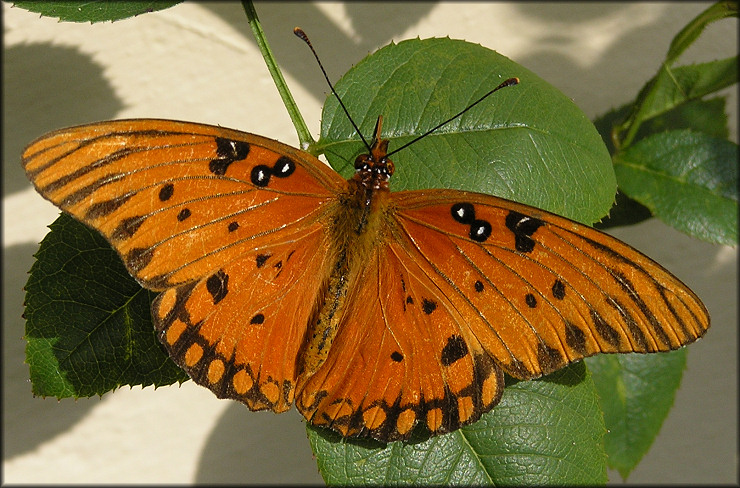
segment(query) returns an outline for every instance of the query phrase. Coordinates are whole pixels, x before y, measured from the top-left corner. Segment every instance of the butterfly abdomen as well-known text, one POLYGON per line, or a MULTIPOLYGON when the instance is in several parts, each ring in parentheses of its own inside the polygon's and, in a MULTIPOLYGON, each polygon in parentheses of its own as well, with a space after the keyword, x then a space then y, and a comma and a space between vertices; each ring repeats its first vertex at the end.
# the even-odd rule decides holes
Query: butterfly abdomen
POLYGON ((359 286, 357 278, 389 230, 392 220, 387 218, 389 198, 389 191, 366 191, 362 188, 355 187, 348 192, 339 195, 338 199, 339 203, 333 212, 330 241, 332 250, 330 254, 335 257, 332 269, 318 296, 314 317, 308 325, 307 333, 299 360, 301 375, 307 377, 317 370, 325 361, 332 343, 338 332, 341 323, 347 320, 347 312, 355 295, 353 291, 359 286))

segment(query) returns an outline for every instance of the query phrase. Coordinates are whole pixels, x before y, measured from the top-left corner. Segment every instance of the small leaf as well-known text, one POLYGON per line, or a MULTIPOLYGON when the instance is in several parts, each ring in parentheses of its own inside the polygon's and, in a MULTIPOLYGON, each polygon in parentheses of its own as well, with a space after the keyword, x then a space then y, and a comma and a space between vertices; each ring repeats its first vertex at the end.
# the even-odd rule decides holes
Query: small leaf
POLYGON ((702 97, 733 85, 738 82, 738 60, 736 56, 730 58, 704 63, 673 68, 664 66, 659 72, 647 95, 640 102, 640 109, 636 121, 641 123, 675 108, 684 103, 702 97))
POLYGON ((699 99, 690 101, 645 122, 637 133, 636 141, 656 133, 682 129, 690 129, 716 138, 727 139, 729 132, 725 110, 726 104, 726 97, 715 97, 710 99, 699 99))
POLYGON ((702 32, 709 24, 722 19, 738 15, 737 5, 737 1, 722 1, 714 4, 701 13, 688 24, 675 36, 670 45, 665 62, 672 65, 678 57, 699 37, 702 32))
POLYGON ((687 130, 678 130, 653 135, 638 142, 615 156, 614 163, 620 189, 627 195, 649 208, 653 214, 668 224, 688 234, 710 242, 734 245, 737 241, 738 195, 738 147, 734 143, 687 130))
POLYGON ((622 124, 614 128, 612 137, 618 145, 625 148, 631 145, 642 123, 653 117, 672 109, 681 103, 706 95, 737 82, 737 56, 704 64, 674 68, 673 65, 679 55, 695 41, 706 26, 725 17, 737 16, 737 2, 717 2, 696 17, 676 35, 672 42, 666 57, 657 74, 640 90, 629 118, 622 124))
POLYGON ((139 1, 95 0, 55 1, 17 1, 13 5, 29 11, 41 14, 43 16, 57 18, 61 21, 72 22, 90 22, 90 23, 121 20, 142 14, 166 9, 183 1, 165 1, 161 0, 139 1))
MULTIPOLYGON (((371 138, 378 115, 383 115, 383 137, 391 140, 390 151, 459 112, 507 78, 518 77, 520 84, 499 90, 477 106, 432 134, 393 156, 396 172, 391 182, 392 190, 451 188, 486 193, 532 205, 590 224, 604 216, 613 203, 616 188, 608 152, 593 125, 569 98, 534 74, 500 54, 476 44, 447 39, 415 39, 384 47, 357 64, 336 85, 336 89, 366 139, 371 138)), ((327 101, 323 112, 321 138, 315 150, 325 152, 330 163, 346 177, 352 176, 354 157, 366 150, 332 95, 327 101)))
POLYGON ((372 441, 339 440, 338 436, 323 429, 309 428, 309 438, 323 477, 329 485, 375 484, 382 485, 434 485, 447 484, 527 486, 549 484, 603 484, 606 480, 606 464, 602 441, 605 431, 593 383, 583 363, 577 363, 537 381, 517 382, 506 387, 501 403, 476 423, 449 434, 406 443, 398 442, 385 445, 372 441))
POLYGON ((675 394, 679 387, 686 361, 686 348, 666 353, 656 354, 637 354, 599 355, 586 360, 597 388, 607 430, 605 441, 609 467, 619 471, 624 480, 648 451, 658 433, 674 402, 675 394))
POLYGON ((63 213, 50 227, 51 231, 42 242, 26 286, 26 360, 29 365, 33 393, 40 396, 81 397, 99 395, 123 385, 160 386, 184 381, 188 377, 167 356, 156 339, 150 315, 150 302, 154 294, 143 289, 128 274, 119 257, 99 234, 63 213))

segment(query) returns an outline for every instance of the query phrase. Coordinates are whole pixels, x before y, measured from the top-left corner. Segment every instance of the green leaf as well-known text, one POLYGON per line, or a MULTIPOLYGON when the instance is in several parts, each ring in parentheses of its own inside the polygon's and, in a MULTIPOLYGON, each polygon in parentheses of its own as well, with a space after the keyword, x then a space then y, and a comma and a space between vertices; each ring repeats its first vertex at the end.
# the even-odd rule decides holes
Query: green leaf
POLYGON ((625 194, 649 208, 653 214, 668 224, 688 234, 710 242, 732 245, 737 243, 738 193, 738 147, 735 143, 687 130, 680 130, 651 135, 614 156, 614 165, 620 188, 625 194))
POLYGON ((672 67, 680 54, 696 40, 705 27, 711 23, 724 18, 737 15, 737 2, 718 2, 697 16, 674 37, 666 57, 657 74, 640 90, 630 116, 624 123, 615 128, 613 137, 619 146, 628 147, 634 140, 635 136, 643 122, 675 107, 681 103, 706 95, 737 82, 737 56, 713 62, 676 68, 672 67))
POLYGON ((605 431, 593 383, 583 363, 577 363, 537 381, 519 382, 507 386, 500 404, 474 424, 449 434, 426 439, 422 437, 409 443, 397 442, 385 445, 370 441, 343 440, 331 431, 309 427, 309 438, 323 477, 329 485, 422 485, 460 484, 475 485, 486 484, 526 486, 548 484, 602 484, 606 482, 606 463, 602 440, 605 431))
POLYGON ((697 39, 705 28, 710 24, 716 21, 729 17, 738 15, 737 1, 722 1, 714 4, 696 17, 688 24, 675 36, 670 45, 665 62, 672 65, 678 57, 697 39))
POLYGON ((597 388, 607 430, 605 441, 609 467, 619 471, 624 480, 648 451, 658 433, 674 402, 675 394, 679 387, 686 361, 686 348, 675 351, 658 354, 597 355, 586 360, 597 388))
POLYGON ((725 112, 726 102, 726 97, 716 97, 709 99, 697 99, 679 105, 675 108, 645 122, 637 133, 636 141, 655 133, 684 129, 691 129, 696 132, 700 132, 713 137, 727 139, 729 134, 727 122, 727 116, 725 112))
MULTIPOLYGON (((593 125, 584 114, 569 98, 534 74, 500 54, 476 44, 447 39, 414 39, 386 46, 357 64, 336 85, 336 89, 366 139, 370 139, 378 116, 383 115, 383 137, 391 140, 390 151, 459 112, 507 78, 519 77, 520 84, 499 90, 483 102, 431 135, 393 156, 396 172, 391 182, 392 190, 435 188, 451 188, 492 194, 542 208, 585 223, 595 222, 605 215, 613 202, 616 188, 608 152, 593 125)), ((328 161, 345 177, 352 175, 354 158, 366 150, 332 95, 326 102, 323 113, 321 137, 314 151, 326 153, 328 161)))
MULTIPOLYGON (((725 97, 716 97, 711 99, 701 100, 695 100, 682 104, 667 112, 648 121, 641 126, 635 138, 638 141, 652 134, 681 129, 690 129, 699 130, 705 134, 718 138, 726 139, 728 135, 727 117, 724 111, 726 103, 725 97)), ((602 229, 618 226, 632 225, 652 217, 652 212, 647 207, 628 197, 620 190, 617 194, 615 204, 610 211, 609 215, 600 222, 593 225, 597 228, 602 229)), ((629 106, 625 105, 598 118, 594 123, 610 151, 615 152, 610 137, 612 127, 626 116, 629 111, 629 106)))
POLYGON ((671 68, 666 65, 661 69, 644 98, 639 101, 639 110, 635 120, 640 123, 667 112, 686 102, 697 99, 737 83, 738 79, 738 60, 736 56, 706 63, 671 68))
POLYGON ((72 22, 99 22, 120 20, 151 12, 166 9, 183 1, 164 1, 160 0, 138 1, 87 0, 67 1, 55 1, 16 1, 14 5, 29 11, 41 14, 43 16, 57 18, 61 21, 72 22))
POLYGON ((184 381, 188 377, 168 357, 157 341, 150 315, 150 302, 154 294, 143 289, 128 274, 119 257, 99 234, 63 213, 50 227, 50 231, 41 244, 26 287, 26 360, 29 365, 33 393, 40 396, 79 397, 99 395, 123 385, 159 386, 184 381))

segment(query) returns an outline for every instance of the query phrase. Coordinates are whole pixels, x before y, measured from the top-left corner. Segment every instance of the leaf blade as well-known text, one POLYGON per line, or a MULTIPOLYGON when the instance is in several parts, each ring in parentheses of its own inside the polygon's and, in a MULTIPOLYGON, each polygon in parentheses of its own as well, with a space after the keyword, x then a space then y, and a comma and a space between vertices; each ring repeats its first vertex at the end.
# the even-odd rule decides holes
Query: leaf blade
POLYGON ((127 273, 119 257, 99 234, 63 213, 51 226, 51 230, 41 244, 26 287, 26 361, 30 367, 32 390, 35 395, 61 398, 100 395, 123 385, 160 386, 184 381, 188 377, 166 355, 156 339, 149 309, 154 294, 143 289, 127 273))
POLYGON ((679 130, 655 134, 640 141, 614 156, 614 164, 620 188, 625 194, 649 208, 655 216, 681 231, 707 241, 731 245, 737 242, 738 182, 738 171, 737 167, 738 147, 734 143, 689 130, 679 130))

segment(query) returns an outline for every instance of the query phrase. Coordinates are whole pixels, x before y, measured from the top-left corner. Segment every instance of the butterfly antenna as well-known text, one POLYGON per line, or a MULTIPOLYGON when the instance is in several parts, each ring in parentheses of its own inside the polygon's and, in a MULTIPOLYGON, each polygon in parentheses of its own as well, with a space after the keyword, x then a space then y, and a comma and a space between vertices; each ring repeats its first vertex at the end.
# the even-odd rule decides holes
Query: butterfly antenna
POLYGON ((353 120, 331 82, 314 48, 308 37, 300 27, 294 27, 294 34, 306 43, 312 52, 329 86, 333 94, 334 94, 356 132, 359 135, 369 152, 372 152, 371 147, 366 140, 353 120))
POLYGON ((415 138, 411 141, 396 149, 388 153, 386 156, 389 157, 432 133, 465 113, 481 102, 489 96, 500 89, 518 84, 520 79, 514 77, 506 80, 496 87, 488 92, 477 100, 455 115, 434 127, 423 134, 415 138))

